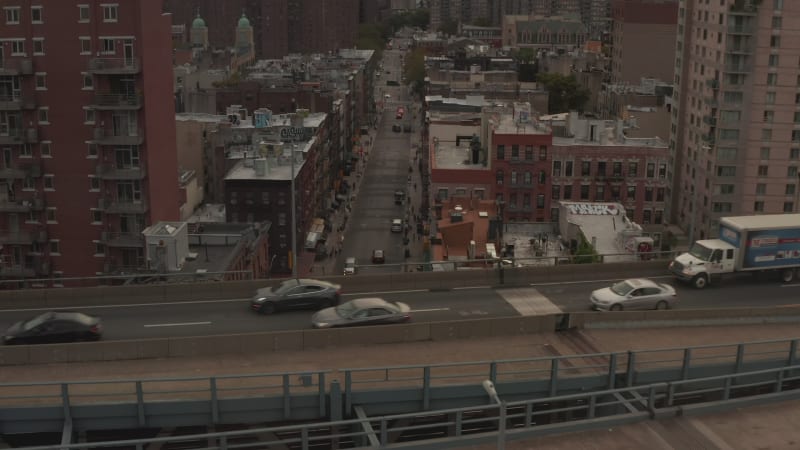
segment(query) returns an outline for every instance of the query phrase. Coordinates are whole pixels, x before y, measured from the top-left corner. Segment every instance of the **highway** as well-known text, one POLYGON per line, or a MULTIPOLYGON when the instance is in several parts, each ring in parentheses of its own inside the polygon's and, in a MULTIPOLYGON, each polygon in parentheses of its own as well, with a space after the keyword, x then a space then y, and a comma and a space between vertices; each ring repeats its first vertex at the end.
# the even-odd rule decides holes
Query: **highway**
MULTIPOLYGON (((282 313, 264 317, 249 310, 249 298, 200 301, 129 305, 62 308, 80 311, 102 317, 105 327, 104 339, 113 340, 194 336, 305 329, 310 327, 310 311, 282 313)), ((542 313, 588 311, 588 293, 617 280, 591 280, 560 283, 535 284, 525 287, 493 289, 487 286, 478 286, 442 291, 417 290, 361 293, 348 293, 345 285, 344 300, 369 296, 379 296, 388 300, 408 303, 412 309, 412 320, 416 322, 446 321, 487 317, 504 317, 542 313), (520 304, 533 305, 537 312, 520 308, 520 304)), ((797 305, 800 283, 786 285, 768 281, 757 281, 748 276, 726 280, 723 284, 699 291, 675 281, 666 275, 656 280, 676 286, 680 309, 717 308, 760 306, 797 305)), ((7 309, 1 311, 0 327, 4 329, 13 322, 31 317, 45 310, 31 309, 7 309)))

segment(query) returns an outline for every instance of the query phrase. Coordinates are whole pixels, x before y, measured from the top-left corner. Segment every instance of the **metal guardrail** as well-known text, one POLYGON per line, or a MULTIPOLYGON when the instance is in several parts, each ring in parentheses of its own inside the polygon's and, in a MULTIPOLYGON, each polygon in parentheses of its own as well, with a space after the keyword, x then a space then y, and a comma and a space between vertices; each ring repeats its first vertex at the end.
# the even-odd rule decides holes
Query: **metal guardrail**
POLYGON ((381 448, 428 449, 437 447, 429 441, 439 436, 443 427, 453 430, 450 438, 464 445, 495 441, 500 449, 507 440, 533 437, 559 429, 566 431, 606 427, 610 424, 633 423, 658 417, 680 415, 685 405, 716 403, 715 409, 722 410, 739 406, 737 400, 750 398, 753 402, 776 400, 775 395, 800 388, 800 364, 772 369, 686 380, 536 399, 440 410, 427 413, 412 413, 320 423, 305 424, 227 432, 176 436, 157 438, 27 447, 28 450, 136 448, 143 449, 146 445, 194 442, 202 442, 206 445, 192 448, 216 450, 279 446, 290 446, 308 449, 314 446, 349 441, 353 443, 352 448, 381 448), (390 437, 403 435, 430 436, 428 440, 395 443, 390 437), (438 417, 444 420, 415 423, 421 417, 438 417), (266 436, 275 437, 262 440, 266 436))

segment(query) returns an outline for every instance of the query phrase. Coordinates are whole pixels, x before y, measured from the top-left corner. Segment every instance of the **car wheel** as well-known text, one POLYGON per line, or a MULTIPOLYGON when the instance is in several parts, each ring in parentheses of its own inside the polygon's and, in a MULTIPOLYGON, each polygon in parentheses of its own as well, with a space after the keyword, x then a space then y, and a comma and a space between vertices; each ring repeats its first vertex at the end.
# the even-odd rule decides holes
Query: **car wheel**
POLYGON ((270 302, 266 302, 260 307, 262 308, 258 311, 263 314, 272 314, 276 312, 276 307, 274 303, 270 302))
POLYGON ((701 289, 705 288, 708 283, 708 279, 706 275, 702 274, 695 277, 692 282, 693 286, 697 289, 701 289))
POLYGON ((623 310, 623 306, 620 304, 615 304, 610 307, 611 312, 612 311, 621 311, 623 310))
POLYGON ((669 309, 669 306, 667 302, 663 300, 657 303, 655 307, 656 310, 665 310, 669 309))

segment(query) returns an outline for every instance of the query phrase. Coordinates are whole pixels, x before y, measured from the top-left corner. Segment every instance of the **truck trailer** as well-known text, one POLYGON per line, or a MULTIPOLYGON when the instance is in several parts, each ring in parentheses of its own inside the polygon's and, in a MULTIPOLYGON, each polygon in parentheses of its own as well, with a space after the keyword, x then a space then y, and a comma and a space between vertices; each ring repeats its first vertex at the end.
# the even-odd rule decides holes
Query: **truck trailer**
POLYGON ((782 281, 787 283, 794 280, 800 265, 800 214, 779 214, 720 218, 719 238, 695 241, 688 253, 684 253, 676 257, 669 265, 669 269, 679 280, 691 283, 696 288, 701 289, 725 275, 742 272, 778 272, 782 281))

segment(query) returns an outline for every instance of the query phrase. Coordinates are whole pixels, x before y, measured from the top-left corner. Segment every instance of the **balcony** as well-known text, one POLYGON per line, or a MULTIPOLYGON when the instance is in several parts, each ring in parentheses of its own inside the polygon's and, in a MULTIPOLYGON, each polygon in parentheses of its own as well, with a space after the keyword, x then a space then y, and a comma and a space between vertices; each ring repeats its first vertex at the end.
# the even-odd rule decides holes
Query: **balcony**
POLYGON ((760 2, 760 0, 735 0, 733 4, 730 5, 729 14, 732 16, 756 16, 758 12, 758 5, 760 2))
POLYGON ((26 213, 32 211, 40 211, 44 208, 44 203, 42 199, 32 199, 30 200, 23 199, 19 200, 0 200, 0 212, 21 213, 26 213))
POLYGON ((100 199, 98 203, 98 209, 104 211, 109 214, 144 214, 148 209, 147 203, 143 200, 136 201, 128 198, 119 198, 115 199, 108 198, 104 199, 100 199))
POLYGON ((95 94, 93 107, 98 110, 132 110, 141 109, 143 97, 141 94, 114 92, 103 92, 95 94))
POLYGON ((24 140, 24 134, 23 129, 19 128, 15 129, 10 129, 4 134, 0 134, 0 144, 5 145, 10 145, 21 144, 25 143, 24 140))
POLYGON ((96 168, 96 175, 103 180, 139 180, 145 177, 146 171, 143 166, 135 166, 119 167, 115 165, 98 165, 96 168))
POLYGON ((755 29, 753 25, 748 23, 749 24, 740 24, 730 23, 727 29, 728 34, 731 35, 735 34, 740 35, 753 35, 755 29))
POLYGON ((94 141, 100 145, 139 145, 143 143, 144 139, 143 134, 143 130, 119 130, 99 128, 94 128, 94 141))
POLYGON ((716 140, 715 136, 712 134, 704 134, 701 136, 701 140, 705 143, 710 146, 712 146, 715 144, 716 140))
POLYGON ((0 61, 0 75, 33 75, 33 61, 29 58, 13 58, 0 61))
POLYGON ((718 90, 719 88, 719 80, 717 79, 710 79, 705 81, 707 86, 713 88, 711 89, 718 90))
POLYGON ((30 245, 35 242, 42 243, 47 242, 48 238, 47 232, 44 230, 29 231, 25 230, 0 230, 0 244, 5 245, 30 245))
POLYGON ((725 51, 727 54, 750 55, 754 52, 749 46, 743 45, 731 45, 727 46, 725 51))
POLYGON ((715 127, 717 124, 717 120, 715 117, 709 116, 704 116, 703 119, 703 123, 704 123, 713 127, 715 127))
POLYGON ((718 98, 714 97, 706 97, 704 100, 706 104, 707 105, 713 108, 715 108, 719 106, 719 102, 718 98))
POLYGON ((724 67, 724 72, 729 73, 743 74, 747 74, 751 72, 751 69, 749 65, 744 63, 726 63, 724 67))
POLYGON ((34 96, 5 95, 0 95, 0 110, 5 111, 12 111, 31 110, 36 108, 36 102, 34 96))
POLYGON ((94 58, 89 61, 88 72, 95 74, 138 74, 141 70, 141 66, 138 58, 94 58))
POLYGON ((115 232, 101 232, 101 241, 108 247, 144 247, 145 241, 143 236, 141 233, 115 232))

